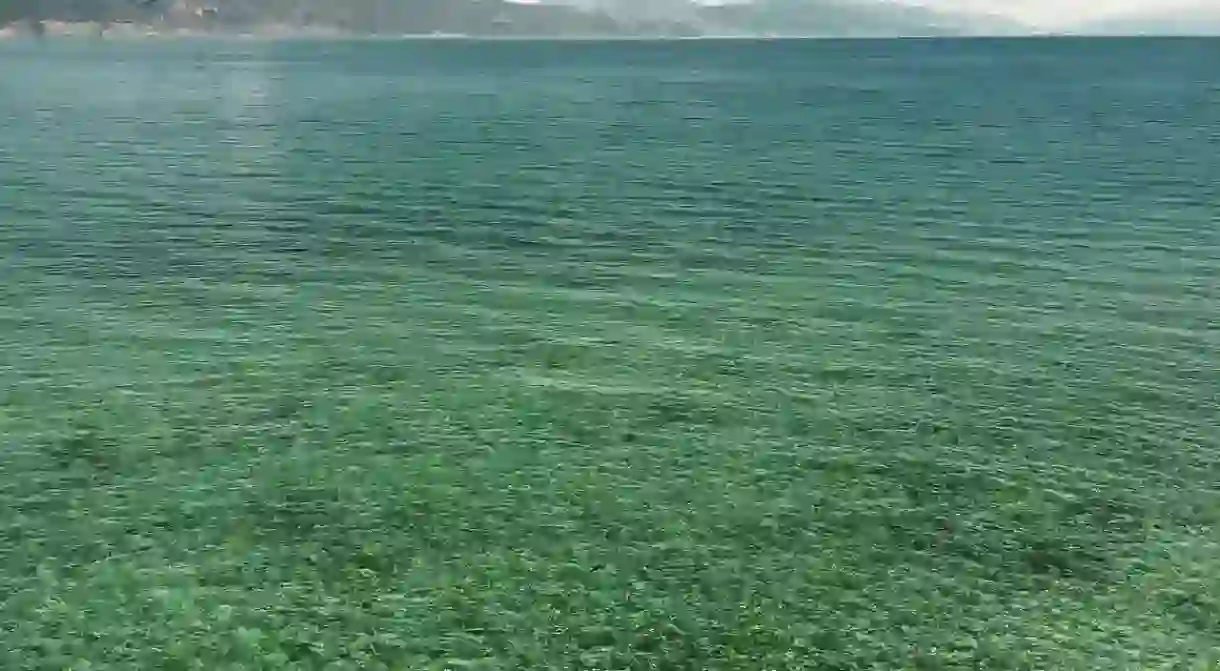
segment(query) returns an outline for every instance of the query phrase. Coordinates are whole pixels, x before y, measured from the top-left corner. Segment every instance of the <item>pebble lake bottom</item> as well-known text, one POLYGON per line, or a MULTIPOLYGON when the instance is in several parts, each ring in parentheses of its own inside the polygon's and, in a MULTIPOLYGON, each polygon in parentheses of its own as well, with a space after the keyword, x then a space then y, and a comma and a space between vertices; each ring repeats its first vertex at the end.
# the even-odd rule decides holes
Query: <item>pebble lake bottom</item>
POLYGON ((566 42, 187 41, 2 43, 0 55, 0 664, 5 669, 988 669, 1220 669, 1220 193, 1220 40, 1019 40, 566 42))

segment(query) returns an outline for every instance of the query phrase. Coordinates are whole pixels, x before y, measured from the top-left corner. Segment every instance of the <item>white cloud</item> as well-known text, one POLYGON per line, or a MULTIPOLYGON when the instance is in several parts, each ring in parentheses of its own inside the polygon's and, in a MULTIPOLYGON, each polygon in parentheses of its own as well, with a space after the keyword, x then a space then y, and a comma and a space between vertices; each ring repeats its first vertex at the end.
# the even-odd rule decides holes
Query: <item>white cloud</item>
POLYGON ((1076 23, 1125 14, 1153 12, 1162 14, 1216 7, 1216 0, 899 0, 911 4, 918 4, 940 8, 988 12, 1047 27, 1067 26, 1076 23))

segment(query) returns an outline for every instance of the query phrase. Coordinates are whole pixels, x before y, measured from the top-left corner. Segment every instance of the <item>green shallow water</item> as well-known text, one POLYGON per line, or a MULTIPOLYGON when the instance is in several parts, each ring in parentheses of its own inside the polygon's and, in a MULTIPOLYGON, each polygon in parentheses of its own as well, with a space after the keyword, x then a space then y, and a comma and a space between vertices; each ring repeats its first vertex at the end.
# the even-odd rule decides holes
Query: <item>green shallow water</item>
POLYGON ((4 668, 1099 669, 1220 668, 1220 229, 1213 163, 1220 150, 1220 42, 1203 40, 1022 41, 49 43, 0 45, 0 633, 4 668))

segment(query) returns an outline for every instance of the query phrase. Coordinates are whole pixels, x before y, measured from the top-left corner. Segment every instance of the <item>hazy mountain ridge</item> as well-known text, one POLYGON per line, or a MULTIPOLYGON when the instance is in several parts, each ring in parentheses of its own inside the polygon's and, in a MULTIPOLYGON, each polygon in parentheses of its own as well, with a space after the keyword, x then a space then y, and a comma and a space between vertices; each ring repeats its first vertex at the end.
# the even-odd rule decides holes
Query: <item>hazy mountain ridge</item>
POLYGON ((772 35, 882 36, 887 35, 948 35, 990 33, 1010 34, 1018 31, 1018 27, 1011 22, 993 17, 944 12, 922 7, 878 0, 758 0, 749 3, 703 6, 699 13, 722 27, 772 35))
POLYGON ((839 36, 953 35, 979 33, 1013 34, 1020 31, 1012 24, 992 17, 965 15, 900 4, 889 0, 758 0, 709 6, 688 0, 651 1, 643 4, 624 0, 581 0, 537 2, 522 0, 348 0, 342 4, 325 0, 19 0, 0 0, 0 24, 20 22, 39 32, 44 21, 96 23, 103 29, 109 24, 124 23, 164 28, 246 32, 266 26, 330 29, 359 34, 464 34, 478 36, 702 36, 706 35, 839 36))

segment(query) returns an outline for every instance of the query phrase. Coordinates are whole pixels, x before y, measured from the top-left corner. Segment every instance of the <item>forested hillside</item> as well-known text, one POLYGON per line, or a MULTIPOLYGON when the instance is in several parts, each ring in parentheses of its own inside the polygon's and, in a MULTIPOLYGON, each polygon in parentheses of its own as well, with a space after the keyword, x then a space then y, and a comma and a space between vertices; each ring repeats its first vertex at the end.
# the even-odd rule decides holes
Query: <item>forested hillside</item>
POLYGON ((552 35, 687 36, 710 35, 910 35, 1006 32, 1008 27, 984 17, 966 17, 902 5, 888 0, 765 0, 727 5, 704 5, 688 0, 633 2, 626 0, 588 0, 570 3, 513 0, 321 0, 0 0, 0 23, 18 23, 38 32, 41 22, 133 23, 161 27, 224 31, 244 31, 270 25, 387 34, 552 35))

